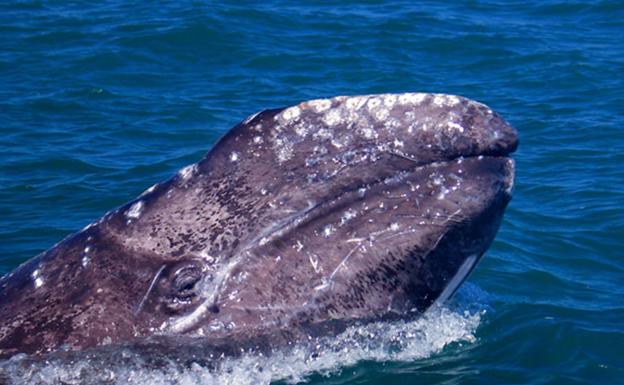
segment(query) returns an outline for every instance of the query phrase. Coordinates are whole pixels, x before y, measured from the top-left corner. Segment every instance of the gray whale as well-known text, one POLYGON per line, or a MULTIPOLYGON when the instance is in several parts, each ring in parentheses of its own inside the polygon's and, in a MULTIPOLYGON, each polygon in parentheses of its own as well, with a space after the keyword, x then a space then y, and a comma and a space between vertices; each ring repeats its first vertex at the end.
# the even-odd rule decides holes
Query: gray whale
POLYGON ((410 93, 344 97, 308 101, 286 108, 266 110, 248 118, 229 131, 202 160, 179 171, 174 177, 150 188, 132 202, 117 208, 0 279, 0 359, 20 353, 39 355, 96 348, 179 336, 214 344, 226 352, 232 346, 286 342, 335 332, 349 324, 417 314, 450 297, 477 263, 494 239, 513 188, 514 162, 509 156, 518 146, 517 132, 503 119, 485 105, 456 95, 410 93))

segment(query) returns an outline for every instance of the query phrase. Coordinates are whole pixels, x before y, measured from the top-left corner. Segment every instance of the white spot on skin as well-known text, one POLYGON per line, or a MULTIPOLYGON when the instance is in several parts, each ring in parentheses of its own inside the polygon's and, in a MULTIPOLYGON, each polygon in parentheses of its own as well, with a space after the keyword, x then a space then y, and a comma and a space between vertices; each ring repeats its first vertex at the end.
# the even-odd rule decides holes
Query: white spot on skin
POLYGON ((464 132, 464 127, 459 124, 452 121, 449 121, 448 124, 449 127, 458 130, 460 132, 464 132))
POLYGON ((323 230, 323 236, 328 239, 335 230, 334 226, 330 224, 326 226, 325 226, 323 230))
POLYGON ((202 250, 199 254, 200 257, 205 260, 208 264, 212 264, 215 262, 215 258, 208 253, 207 250, 202 250))
POLYGON ((280 115, 283 120, 287 122, 288 122, 299 117, 300 115, 300 108, 296 106, 294 106, 284 110, 280 115))
POLYGON ((196 164, 192 164, 185 167, 181 169, 178 173, 183 180, 187 180, 196 173, 197 169, 197 165, 196 164))
POLYGON ((232 152, 229 157, 229 158, 231 162, 235 162, 238 161, 239 157, 239 154, 236 152, 232 152))
POLYGON ((376 108, 380 106, 381 102, 379 98, 373 97, 368 100, 367 105, 368 110, 371 111, 375 110, 376 108))
POLYGON ((437 197, 438 200, 442 200, 445 199, 446 195, 447 194, 449 193, 449 189, 445 188, 444 187, 437 197))
POLYGON ((138 200, 140 201, 135 202, 125 213, 126 218, 131 219, 135 219, 139 218, 142 212, 143 208, 143 201, 138 200))
POLYGON ((346 100, 345 105, 348 109, 353 111, 359 109, 367 102, 368 98, 359 96, 357 97, 351 97, 346 100))
POLYGON ((401 226, 397 223, 392 223, 390 226, 390 230, 395 231, 397 231, 400 227, 401 226))
POLYGON ((345 211, 341 218, 340 222, 340 226, 342 226, 357 216, 357 214, 354 210, 350 209, 346 211, 345 211))
POLYGON ((276 155, 279 163, 282 163, 292 158, 294 154, 292 144, 288 143, 289 142, 285 143, 280 140, 279 139, 280 144, 276 142, 277 147, 276 151, 276 155))
POLYGON ((82 266, 85 267, 89 264, 90 260, 89 253, 91 250, 90 246, 86 246, 83 251, 83 256, 81 262, 82 266))
POLYGON ((341 118, 340 110, 338 109, 331 109, 324 115, 322 119, 325 124, 331 127, 336 125, 340 123, 342 119, 341 118))
POLYGON ((43 279, 40 275, 41 275, 41 273, 39 269, 35 269, 31 275, 34 281, 34 284, 35 288, 39 288, 40 287, 44 284, 44 280, 43 279))
POLYGON ((443 177, 439 175, 435 175, 434 177, 433 175, 433 184, 437 186, 442 184, 444 181, 444 177, 443 177))
POLYGON ((395 147, 404 147, 404 142, 398 139, 395 139, 393 143, 395 147))
MULTIPOLYGON (((322 128, 318 130, 314 135, 315 138, 323 139, 327 139, 332 138, 333 135, 331 130, 330 130, 326 128, 322 128)), ((317 152, 315 146, 315 153, 317 152)), ((325 154, 327 152, 326 148, 325 150, 325 154)))
POLYGON ((308 133, 308 130, 306 126, 301 124, 299 124, 294 128, 296 133, 301 137, 306 137, 308 133))
POLYGON ((439 94, 434 96, 433 101, 434 104, 439 107, 442 107, 446 105, 446 97, 443 95, 442 95, 439 94))
POLYGON ((415 185, 409 182, 408 183, 410 187, 410 191, 414 192, 419 189, 420 189, 420 184, 415 185))
POLYGON ((398 98, 397 95, 389 94, 391 95, 386 95, 384 98, 384 106, 385 106, 390 109, 391 108, 393 107, 396 102, 398 98))
POLYGON ((447 104, 450 106, 454 106, 460 103, 460 99, 456 96, 452 95, 448 95, 446 96, 447 100, 447 104))
POLYGON ((316 99, 318 100, 314 100, 307 102, 307 105, 313 109, 314 111, 318 113, 323 112, 331 107, 331 101, 327 99, 316 99))
POLYGON ((359 130, 359 131, 366 139, 370 139, 374 138, 378 136, 377 132, 372 128, 367 126, 359 130))
POLYGON ((380 108, 375 111, 374 114, 373 113, 375 119, 380 122, 385 120, 387 119, 389 115, 389 111, 388 110, 384 108, 380 108))
POLYGON ((399 103, 404 104, 420 104, 424 101, 427 94, 421 93, 407 93, 399 96, 399 103))
POLYGON ((344 147, 349 144, 350 140, 350 139, 347 135, 336 138, 337 137, 335 137, 331 139, 331 144, 335 147, 339 149, 344 147))
POLYGON ((260 136, 256 136, 253 138, 253 142, 256 144, 262 144, 263 142, 263 138, 260 136))
POLYGON ((393 130, 401 127, 402 126, 402 122, 399 120, 392 118, 388 118, 384 123, 385 128, 389 130, 393 130))

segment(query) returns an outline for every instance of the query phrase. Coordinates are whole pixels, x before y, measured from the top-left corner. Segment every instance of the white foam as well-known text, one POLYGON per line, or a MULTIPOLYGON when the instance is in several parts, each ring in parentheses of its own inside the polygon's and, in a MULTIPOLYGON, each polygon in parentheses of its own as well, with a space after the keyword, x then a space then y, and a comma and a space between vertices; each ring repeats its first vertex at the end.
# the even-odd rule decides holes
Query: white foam
MULTIPOLYGON (((138 385, 143 384, 209 385, 214 384, 269 384, 274 381, 301 382, 314 373, 329 375, 363 361, 393 362, 409 362, 430 357, 441 352, 451 344, 460 343, 473 343, 476 339, 475 332, 485 311, 483 305, 468 304, 459 306, 455 305, 436 306, 421 317, 410 321, 379 322, 349 328, 338 336, 314 341, 310 344, 295 345, 267 356, 259 353, 246 353, 236 358, 222 358, 215 363, 213 368, 207 368, 197 363, 181 368, 174 359, 163 358, 164 364, 155 369, 146 367, 142 358, 123 350, 119 352, 119 364, 114 367, 101 367, 89 359, 68 363, 41 363, 37 368, 20 366, 20 358, 0 363, 0 373, 4 373, 12 383, 17 385, 37 383, 42 384, 68 383, 75 384, 101 383, 138 385)), ((459 297, 475 297, 474 293, 466 293, 465 284, 460 290, 459 297)))

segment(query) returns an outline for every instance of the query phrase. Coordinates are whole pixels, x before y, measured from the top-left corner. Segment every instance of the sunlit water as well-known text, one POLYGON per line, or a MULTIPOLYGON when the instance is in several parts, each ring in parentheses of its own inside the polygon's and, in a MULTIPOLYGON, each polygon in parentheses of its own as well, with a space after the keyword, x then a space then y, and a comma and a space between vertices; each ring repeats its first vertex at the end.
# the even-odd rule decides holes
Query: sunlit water
POLYGON ((99 3, 22 1, 0 3, 0 273, 4 273, 115 207, 139 195, 147 187, 200 158, 226 130, 255 111, 333 95, 416 91, 460 94, 488 104, 511 122, 521 134, 515 193, 496 241, 469 281, 453 304, 419 320, 396 324, 375 324, 326 342, 324 353, 312 358, 303 346, 268 357, 245 356, 235 360, 224 359, 216 371, 200 367, 144 369, 130 363, 99 372, 83 362, 25 368, 15 361, 2 365, 18 384, 62 378, 69 383, 87 376, 112 375, 110 383, 190 384, 295 382, 306 381, 313 384, 498 383, 621 383, 624 376, 624 75, 624 4, 620 1, 571 1, 341 2, 337 5, 282 2, 211 4, 188 2, 126 4, 117 0, 99 3), (376 338, 357 335, 372 331, 376 338))

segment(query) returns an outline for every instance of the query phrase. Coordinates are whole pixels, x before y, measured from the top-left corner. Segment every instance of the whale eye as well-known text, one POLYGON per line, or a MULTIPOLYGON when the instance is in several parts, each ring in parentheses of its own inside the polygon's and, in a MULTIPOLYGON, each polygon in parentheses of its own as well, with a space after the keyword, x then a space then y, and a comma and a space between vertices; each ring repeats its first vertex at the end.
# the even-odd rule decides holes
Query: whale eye
POLYGON ((189 267, 185 267, 176 272, 172 286, 176 293, 175 295, 180 299, 189 299, 198 295, 197 284, 201 280, 202 274, 201 270, 194 266, 189 267))
POLYGON ((200 284, 205 274, 205 272, 200 262, 192 261, 186 261, 169 267, 165 277, 161 286, 161 301, 164 305, 166 310, 173 313, 181 313, 186 312, 193 308, 199 302, 200 294, 200 284))

